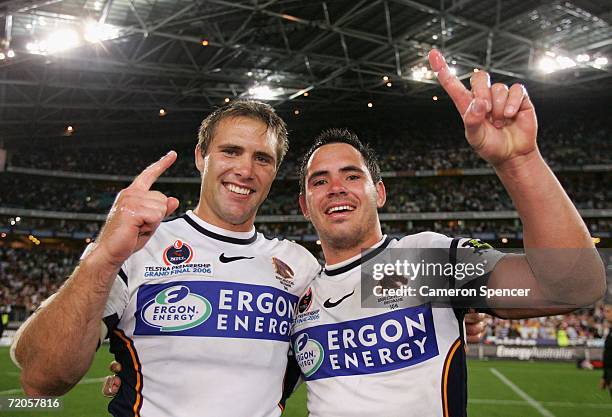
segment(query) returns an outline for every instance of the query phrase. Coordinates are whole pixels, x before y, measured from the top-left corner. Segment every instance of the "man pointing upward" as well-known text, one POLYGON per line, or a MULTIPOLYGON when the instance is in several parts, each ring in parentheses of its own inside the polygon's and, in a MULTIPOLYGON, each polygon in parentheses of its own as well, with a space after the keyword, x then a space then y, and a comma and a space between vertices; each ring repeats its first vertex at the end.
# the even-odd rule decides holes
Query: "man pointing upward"
POLYGON ((311 417, 422 416, 466 416, 467 398, 467 380, 463 327, 464 308, 437 308, 415 296, 377 297, 378 309, 362 303, 366 298, 368 265, 393 256, 389 249, 409 255, 415 251, 439 248, 447 249, 446 261, 452 264, 474 264, 477 258, 485 267, 484 274, 469 278, 447 277, 447 288, 469 288, 476 285, 495 290, 522 288, 530 295, 522 298, 494 297, 485 301, 488 311, 505 318, 518 318, 561 313, 592 303, 602 296, 605 289, 603 266, 588 232, 577 211, 544 161, 536 146, 537 122, 534 109, 524 88, 517 84, 509 89, 500 83, 490 86, 488 74, 480 72, 471 77, 472 91, 468 90, 450 72, 441 54, 435 50, 430 53, 430 63, 464 120, 466 139, 478 154, 493 166, 514 202, 524 226, 525 255, 505 255, 476 240, 449 237, 430 232, 409 235, 397 240, 382 235, 377 209, 384 206, 387 195, 376 159, 371 150, 346 130, 333 129, 321 133, 302 162, 300 206, 319 234, 326 261, 325 268, 302 296, 292 335, 293 349, 308 388, 308 406, 311 417))
POLYGON ((83 256, 79 266, 54 297, 48 300, 32 318, 20 328, 21 335, 14 343, 14 356, 22 368, 22 385, 28 395, 62 395, 78 382, 90 366, 102 332, 110 337, 110 349, 121 366, 122 387, 108 406, 113 416, 167 417, 171 416, 232 417, 237 416, 276 417, 281 414, 284 402, 283 396, 290 328, 299 295, 321 268, 309 251, 292 242, 266 238, 254 230, 256 210, 266 198, 279 166, 287 150, 287 135, 285 124, 270 106, 259 102, 237 101, 212 113, 203 121, 194 155, 196 165, 201 175, 200 198, 197 208, 175 219, 161 221, 177 209, 178 201, 150 189, 154 182, 177 158, 173 151, 145 170, 125 189, 120 192, 95 243, 83 256))

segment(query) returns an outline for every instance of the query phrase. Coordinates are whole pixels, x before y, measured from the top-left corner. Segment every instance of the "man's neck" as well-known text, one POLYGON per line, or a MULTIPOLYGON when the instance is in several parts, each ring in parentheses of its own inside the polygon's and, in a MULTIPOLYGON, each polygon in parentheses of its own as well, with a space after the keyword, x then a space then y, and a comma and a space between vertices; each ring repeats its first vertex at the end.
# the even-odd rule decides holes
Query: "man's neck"
POLYGON ((325 259, 326 265, 332 265, 340 263, 358 255, 361 254, 362 250, 370 248, 376 245, 383 237, 382 233, 379 228, 375 233, 370 234, 364 239, 349 248, 334 248, 322 240, 321 244, 325 259))
POLYGON ((252 230, 254 226, 253 221, 249 221, 242 224, 236 225, 226 222, 225 222, 220 219, 207 209, 204 205, 198 204, 193 210, 193 214, 205 222, 225 230, 233 232, 248 232, 252 230))

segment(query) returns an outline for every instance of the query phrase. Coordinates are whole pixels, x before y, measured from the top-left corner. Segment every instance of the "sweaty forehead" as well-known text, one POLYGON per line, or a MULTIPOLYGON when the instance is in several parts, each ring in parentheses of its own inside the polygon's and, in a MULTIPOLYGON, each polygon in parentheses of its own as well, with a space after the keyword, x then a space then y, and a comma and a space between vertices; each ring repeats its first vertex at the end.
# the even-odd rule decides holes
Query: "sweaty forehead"
POLYGON ((257 119, 245 116, 232 116, 221 119, 214 132, 213 141, 217 139, 225 141, 239 138, 249 140, 254 140, 274 146, 276 142, 275 135, 270 131, 265 123, 257 119))
POLYGON ((334 168, 338 169, 350 165, 360 167, 366 170, 365 163, 362 156, 359 151, 349 144, 343 143, 331 143, 319 147, 310 157, 307 168, 308 172, 323 170, 330 170, 334 168))

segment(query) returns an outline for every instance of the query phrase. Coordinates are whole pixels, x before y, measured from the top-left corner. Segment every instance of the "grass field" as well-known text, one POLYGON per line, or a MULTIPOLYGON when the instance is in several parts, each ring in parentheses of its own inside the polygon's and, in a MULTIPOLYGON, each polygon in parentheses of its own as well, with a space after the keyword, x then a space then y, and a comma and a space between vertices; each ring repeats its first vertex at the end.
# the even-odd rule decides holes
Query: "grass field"
MULTIPOLYGON (((469 417, 612 417, 612 400, 607 392, 600 391, 597 387, 601 371, 578 371, 574 364, 564 363, 540 362, 491 361, 487 362, 471 361, 469 365, 469 417)), ((106 375, 111 356, 104 348, 97 355, 92 368, 80 384, 64 397, 64 408, 60 413, 40 412, 34 413, 20 412, 11 414, 0 412, 1 416, 15 415, 15 417, 42 416, 89 417, 107 416, 106 407, 107 399, 101 395, 102 378, 106 375)), ((8 348, 1 347, 0 352, 0 396, 19 396, 18 371, 9 359, 8 348)), ((284 416, 289 417, 306 417, 306 395, 303 385, 289 400, 284 416)))

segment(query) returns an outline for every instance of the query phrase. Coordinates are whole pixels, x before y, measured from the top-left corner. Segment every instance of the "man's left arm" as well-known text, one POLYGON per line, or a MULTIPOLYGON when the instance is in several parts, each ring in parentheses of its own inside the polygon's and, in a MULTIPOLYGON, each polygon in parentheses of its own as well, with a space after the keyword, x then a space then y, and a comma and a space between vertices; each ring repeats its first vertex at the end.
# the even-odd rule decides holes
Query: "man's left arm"
POLYGON ((475 72, 470 81, 472 89, 468 90, 451 72, 439 51, 432 50, 428 58, 441 84, 450 96, 464 121, 466 139, 479 156, 491 164, 513 201, 523 224, 523 236, 525 255, 508 255, 498 262, 490 276, 488 287, 494 289, 529 288, 528 295, 517 300, 506 297, 492 298, 489 303, 495 314, 507 318, 519 318, 563 313, 594 302, 603 296, 606 287, 604 268, 587 228, 573 204, 552 172, 543 159, 536 144, 537 120, 534 108, 522 84, 515 84, 509 88, 502 84, 490 84, 489 75, 484 71, 475 72))
POLYGON ((596 250, 587 228, 575 207, 550 169, 546 164, 537 149, 532 152, 495 167, 496 173, 511 196, 523 225, 524 255, 509 255, 499 261, 492 273, 488 285, 491 289, 518 288, 530 289, 530 295, 513 308, 494 307, 495 305, 506 306, 516 304, 518 300, 492 299, 490 305, 498 315, 508 318, 517 318, 565 313, 579 307, 591 304, 603 296, 606 288, 604 266, 596 250))

